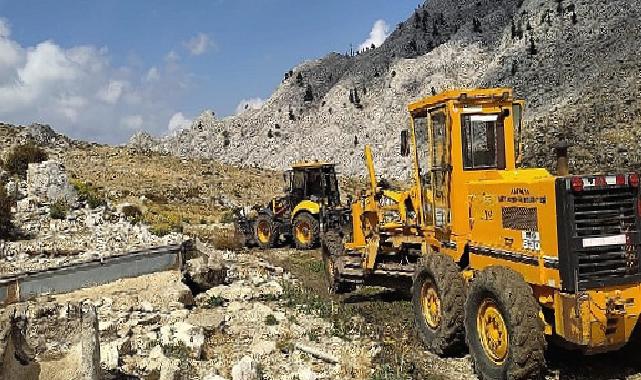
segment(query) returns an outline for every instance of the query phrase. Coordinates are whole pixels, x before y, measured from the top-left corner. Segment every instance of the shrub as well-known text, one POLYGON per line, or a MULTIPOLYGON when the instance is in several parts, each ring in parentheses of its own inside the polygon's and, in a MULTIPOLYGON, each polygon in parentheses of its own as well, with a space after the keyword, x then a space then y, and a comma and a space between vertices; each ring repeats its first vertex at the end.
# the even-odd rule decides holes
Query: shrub
POLYGON ((12 220, 11 208, 13 204, 13 199, 8 195, 4 186, 0 186, 0 238, 7 238, 11 230, 12 226, 11 218, 12 220))
POLYGON ((96 188, 88 184, 81 181, 74 181, 73 185, 79 197, 79 200, 86 202, 89 207, 93 209, 99 207, 106 205, 106 201, 96 188))
POLYGON ((150 232, 155 235, 159 237, 162 237, 167 235, 171 232, 171 228, 168 224, 164 223, 153 225, 150 228, 150 232))
POLYGON ((139 207, 138 207, 134 205, 127 205, 122 207, 122 213, 125 217, 125 218, 131 222, 131 223, 136 224, 141 220, 142 216, 142 212, 139 207))
POLYGON ((10 174, 25 177, 27 172, 28 166, 31 163, 39 163, 47 160, 49 155, 41 148, 30 143, 30 144, 21 145, 17 146, 8 154, 3 163, 4 169, 10 174))
POLYGON ((268 314, 265 319, 265 325, 268 326, 274 326, 279 324, 277 320, 273 314, 268 314))
POLYGON ((234 223, 235 219, 235 215, 234 215, 233 211, 225 211, 227 212, 223 213, 220 219, 220 223, 228 224, 230 223, 234 223))
POLYGON ((224 305, 224 299, 220 297, 215 296, 211 296, 207 301, 207 306, 210 308, 216 308, 224 305))
POLYGON ((67 203, 63 200, 59 200, 54 203, 50 206, 50 211, 49 213, 51 218, 54 219, 60 220, 65 218, 67 214, 69 208, 67 203))

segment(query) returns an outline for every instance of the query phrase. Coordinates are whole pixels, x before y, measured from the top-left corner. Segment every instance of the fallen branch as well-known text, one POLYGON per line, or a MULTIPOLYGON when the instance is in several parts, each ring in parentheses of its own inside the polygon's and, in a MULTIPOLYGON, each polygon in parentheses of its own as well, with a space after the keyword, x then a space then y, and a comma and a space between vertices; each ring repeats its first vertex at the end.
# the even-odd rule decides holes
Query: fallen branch
POLYGON ((312 356, 316 358, 332 364, 338 364, 338 359, 331 355, 314 348, 297 343, 295 343, 295 348, 312 356))

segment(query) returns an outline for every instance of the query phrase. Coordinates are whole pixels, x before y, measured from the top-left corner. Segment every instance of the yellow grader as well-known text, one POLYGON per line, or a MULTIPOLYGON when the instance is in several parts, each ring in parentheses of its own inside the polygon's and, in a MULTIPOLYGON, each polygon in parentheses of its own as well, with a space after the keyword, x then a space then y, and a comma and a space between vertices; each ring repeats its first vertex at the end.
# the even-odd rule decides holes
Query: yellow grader
POLYGON ((351 291, 358 285, 406 286, 410 282, 416 327, 426 347, 436 354, 447 355, 468 347, 477 373, 481 379, 524 379, 540 377, 545 366, 546 336, 553 337, 569 346, 589 354, 619 349, 629 341, 641 311, 641 269, 639 265, 641 205, 638 173, 583 175, 568 175, 567 145, 556 146, 559 158, 556 176, 541 168, 516 168, 524 101, 514 100, 510 88, 447 91, 409 105, 411 126, 401 134, 401 153, 413 159, 412 185, 406 190, 394 190, 377 182, 369 146, 365 153, 371 186, 353 202, 348 215, 326 212, 323 254, 330 291, 351 291))

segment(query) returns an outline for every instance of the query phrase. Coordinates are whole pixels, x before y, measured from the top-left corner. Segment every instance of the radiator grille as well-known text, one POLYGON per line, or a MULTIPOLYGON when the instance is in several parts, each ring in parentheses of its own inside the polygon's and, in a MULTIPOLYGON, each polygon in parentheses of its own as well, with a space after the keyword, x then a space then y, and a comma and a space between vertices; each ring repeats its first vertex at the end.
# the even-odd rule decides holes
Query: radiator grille
POLYGON ((597 285, 602 285, 610 280, 620 281, 640 274, 639 261, 639 250, 635 242, 637 232, 635 206, 637 196, 635 189, 629 188, 612 188, 593 190, 574 194, 573 201, 574 209, 573 238, 576 255, 576 267, 578 284, 581 289, 597 285), (608 237, 625 234, 625 244, 617 244, 589 247, 585 246, 585 239, 608 237))

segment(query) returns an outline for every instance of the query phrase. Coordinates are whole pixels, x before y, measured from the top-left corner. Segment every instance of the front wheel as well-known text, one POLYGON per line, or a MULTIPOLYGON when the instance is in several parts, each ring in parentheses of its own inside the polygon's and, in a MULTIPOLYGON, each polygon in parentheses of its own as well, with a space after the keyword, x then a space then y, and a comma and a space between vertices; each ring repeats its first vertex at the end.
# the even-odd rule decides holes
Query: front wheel
POLYGON ((313 248, 318 242, 320 234, 320 226, 318 220, 310 214, 306 212, 302 212, 294 218, 293 225, 293 235, 296 248, 300 250, 308 250, 313 248))
POLYGON ((480 379, 511 379, 520 380, 541 378, 545 365, 544 353, 546 344, 543 323, 539 315, 540 307, 532 292, 531 288, 518 273, 504 267, 490 267, 476 275, 470 287, 465 305, 465 320, 466 338, 476 371, 480 379))

